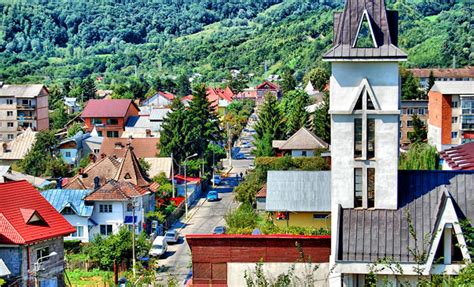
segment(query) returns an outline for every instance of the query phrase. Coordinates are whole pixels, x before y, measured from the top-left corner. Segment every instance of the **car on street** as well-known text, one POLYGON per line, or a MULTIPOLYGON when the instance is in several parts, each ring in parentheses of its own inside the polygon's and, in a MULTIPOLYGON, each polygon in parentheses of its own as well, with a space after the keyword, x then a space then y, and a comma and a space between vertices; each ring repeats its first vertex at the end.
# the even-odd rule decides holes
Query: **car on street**
POLYGON ((222 181, 222 179, 220 175, 214 175, 214 179, 213 177, 212 182, 216 185, 220 185, 222 181))
POLYGON ((179 233, 175 230, 170 230, 165 233, 165 239, 166 243, 178 243, 179 239, 179 233))
POLYGON ((225 226, 218 226, 214 228, 213 233, 214 234, 225 234, 225 226))
POLYGON ((250 148, 251 146, 251 144, 249 143, 244 143, 246 144, 242 144, 241 147, 244 148, 250 148))
POLYGON ((242 153, 238 153, 234 155, 233 159, 245 159, 245 155, 242 153))
POLYGON ((149 255, 155 257, 160 257, 165 254, 167 250, 167 246, 168 246, 166 241, 165 236, 157 236, 154 240, 152 244, 152 246, 149 252, 149 255))
POLYGON ((214 190, 210 190, 212 191, 209 191, 206 198, 208 199, 206 200, 210 202, 213 201, 217 201, 219 200, 218 193, 218 192, 214 190))

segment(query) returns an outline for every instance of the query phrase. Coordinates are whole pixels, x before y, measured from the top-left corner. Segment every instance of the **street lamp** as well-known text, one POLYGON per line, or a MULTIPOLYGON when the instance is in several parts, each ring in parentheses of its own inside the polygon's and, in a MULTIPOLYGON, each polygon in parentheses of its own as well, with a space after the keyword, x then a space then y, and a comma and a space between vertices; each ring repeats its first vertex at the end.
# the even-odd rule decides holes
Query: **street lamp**
POLYGON ((40 286, 39 282, 39 278, 38 273, 40 271, 39 268, 41 261, 44 259, 58 255, 56 254, 58 253, 54 251, 47 255, 43 256, 37 259, 35 263, 34 262, 35 278, 35 287, 39 287, 40 286))
POLYGON ((188 216, 188 207, 187 184, 187 163, 188 159, 195 157, 199 154, 195 153, 185 158, 184 163, 184 172, 185 190, 185 218, 189 217, 188 216))

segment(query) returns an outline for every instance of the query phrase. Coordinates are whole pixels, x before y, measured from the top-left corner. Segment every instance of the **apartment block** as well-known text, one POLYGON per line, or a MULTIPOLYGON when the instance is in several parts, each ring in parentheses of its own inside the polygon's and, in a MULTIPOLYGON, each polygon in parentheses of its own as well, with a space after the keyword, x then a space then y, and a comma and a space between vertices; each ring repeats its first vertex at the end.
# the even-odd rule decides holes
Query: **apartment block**
POLYGON ((415 77, 419 79, 421 87, 426 90, 429 85, 429 79, 431 72, 436 81, 474 81, 474 67, 472 66, 461 68, 436 68, 432 69, 428 68, 424 69, 417 68, 413 69, 408 69, 415 77))
POLYGON ((34 131, 39 131, 49 129, 48 100, 49 93, 44 85, 4 85, 0 82, 0 141, 11 141, 28 128, 30 128, 34 131))
POLYGON ((431 89, 428 95, 429 99, 428 107, 429 111, 428 130, 428 139, 429 143, 435 146, 440 151, 453 146, 474 141, 474 81, 448 81, 450 82, 437 81, 431 89))
POLYGON ((420 120, 427 126, 428 114, 428 100, 402 100, 401 103, 400 128, 400 145, 406 145, 410 143, 410 133, 414 132, 413 125, 413 118, 416 114, 420 120))

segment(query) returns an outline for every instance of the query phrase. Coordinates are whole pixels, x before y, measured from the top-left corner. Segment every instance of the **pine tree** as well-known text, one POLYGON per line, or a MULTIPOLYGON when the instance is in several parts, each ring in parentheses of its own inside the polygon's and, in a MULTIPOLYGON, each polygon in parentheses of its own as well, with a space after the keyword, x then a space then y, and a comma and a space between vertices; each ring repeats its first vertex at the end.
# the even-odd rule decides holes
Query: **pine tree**
POLYGON ((435 78, 432 70, 431 70, 429 75, 428 82, 428 86, 426 92, 427 93, 428 93, 434 84, 435 82, 435 78))
POLYGON ((293 75, 294 71, 292 69, 288 68, 286 68, 282 76, 281 88, 283 93, 284 94, 295 89, 296 87, 296 80, 293 75))
POLYGON ((321 106, 315 111, 313 121, 313 130, 315 134, 326 142, 330 143, 331 135, 331 119, 329 113, 329 93, 325 92, 323 96, 323 101, 321 106))
POLYGON ((235 93, 239 93, 241 92, 248 87, 248 80, 245 76, 244 74, 240 73, 236 76, 234 77, 230 72, 227 77, 228 85, 233 92, 235 93))
POLYGON ((191 86, 188 77, 184 74, 182 74, 177 78, 176 83, 177 88, 176 92, 178 96, 188 96, 191 90, 191 86))
POLYGON ((268 154, 268 143, 271 148, 271 142, 274 140, 279 140, 284 138, 285 134, 285 130, 284 119, 282 114, 278 106, 278 102, 276 97, 272 94, 269 93, 265 95, 265 99, 263 104, 258 115, 258 121, 255 126, 256 136, 255 134, 257 150, 257 155, 265 155, 270 156, 272 153, 268 154))
POLYGON ((81 86, 83 92, 82 95, 82 99, 84 102, 89 100, 90 99, 94 99, 96 96, 96 91, 97 91, 94 80, 93 81, 92 77, 89 77, 82 81, 81 86))
POLYGON ((280 110, 286 114, 286 131, 288 136, 290 136, 303 127, 309 127, 309 114, 306 109, 306 107, 309 103, 309 96, 303 91, 300 90, 296 91, 292 91, 287 94, 292 99, 287 108, 280 110))
POLYGON ((424 124, 419 118, 416 114, 412 117, 413 128, 413 132, 409 133, 409 138, 412 144, 413 143, 419 143, 424 142, 427 138, 427 133, 426 128, 424 124))
POLYGON ((187 119, 188 116, 184 106, 177 97, 172 103, 171 110, 167 115, 162 125, 162 129, 160 133, 160 140, 159 147, 161 156, 170 156, 172 152, 177 162, 181 162, 185 155, 188 147, 190 146, 189 141, 189 127, 187 119))
POLYGON ((401 81, 402 99, 406 100, 423 98, 424 94, 420 92, 418 79, 414 77, 412 73, 405 69, 401 68, 400 71, 401 81))

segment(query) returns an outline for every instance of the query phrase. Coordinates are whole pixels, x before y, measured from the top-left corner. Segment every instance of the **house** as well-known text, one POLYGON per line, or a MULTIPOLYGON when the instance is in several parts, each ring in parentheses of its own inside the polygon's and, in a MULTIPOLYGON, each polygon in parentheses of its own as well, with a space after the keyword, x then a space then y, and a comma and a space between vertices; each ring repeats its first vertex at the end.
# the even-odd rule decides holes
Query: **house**
POLYGON ((84 154, 85 155, 89 154, 94 156, 97 157, 100 155, 100 148, 104 139, 104 137, 100 136, 99 135, 95 127, 94 127, 92 131, 90 133, 90 137, 85 138, 82 143, 84 154))
POLYGON ((162 108, 171 106, 172 102, 176 97, 174 94, 166 92, 160 91, 158 93, 151 97, 145 100, 142 104, 142 106, 147 106, 155 108, 156 107, 162 108))
POLYGON ((92 239, 89 235, 89 231, 95 226, 98 225, 91 219, 93 212, 94 206, 85 203, 84 198, 92 191, 88 190, 79 190, 57 189, 51 189, 40 192, 41 194, 76 230, 76 231, 63 239, 68 240, 79 240, 82 242, 88 242, 92 239))
POLYGON ((125 130, 121 137, 126 138, 130 137, 137 138, 155 137, 159 137, 162 125, 164 121, 171 109, 165 108, 154 108, 145 112, 141 111, 139 116, 131 116, 126 123, 125 130))
POLYGON ((57 148, 62 158, 65 162, 67 164, 72 168, 77 167, 79 164, 81 159, 86 153, 84 152, 83 143, 90 137, 90 133, 84 133, 83 131, 79 131, 77 134, 60 142, 57 148))
POLYGON ((267 187, 265 183, 264 185, 256 194, 256 209, 260 211, 265 211, 266 203, 267 191, 267 187))
POLYGON ((428 108, 429 112, 428 127, 428 142, 436 147, 440 151, 453 145, 457 145, 469 142, 474 141, 474 81, 436 81, 428 94, 428 108))
POLYGON ((284 227, 289 226, 312 227, 316 229, 330 229, 331 221, 330 217, 331 207, 331 171, 268 171, 267 175, 265 211, 272 213, 272 218, 275 225, 284 227))
POLYGON ((401 279, 414 286, 420 277, 436 274, 456 275, 463 266, 462 259, 470 260, 459 223, 464 218, 474 220, 474 197, 466 195, 466 191, 473 189, 474 173, 466 171, 398 171, 399 147, 400 95, 399 62, 407 60, 407 55, 397 47, 397 12, 385 10, 384 0, 347 0, 343 12, 335 13, 333 47, 323 56, 323 60, 330 62, 332 67, 330 91, 331 137, 332 168, 331 173, 331 252, 330 261, 333 272, 330 276, 330 286, 364 286, 367 274, 374 274, 375 278, 386 285, 398 285, 401 279), (373 263, 383 259, 394 260, 386 262, 379 271, 373 263), (427 254, 421 258, 416 254, 427 254))
POLYGON ((48 101, 49 93, 46 87, 40 84, 32 85, 5 85, 0 82, 0 110, 3 110, 0 114, 0 141, 10 141, 14 139, 24 131, 29 128, 35 131, 45 130, 49 128, 49 118, 48 101))
POLYGON ((218 110, 222 111, 223 110, 231 103, 232 103, 234 97, 234 93, 232 91, 229 87, 224 88, 226 89, 208 87, 206 91, 207 95, 207 99, 211 104, 211 105, 215 107, 217 106, 218 110))
POLYGON ((145 216, 149 211, 153 211, 155 206, 155 200, 154 193, 150 188, 138 186, 130 181, 121 180, 119 181, 112 179, 95 190, 85 197, 85 203, 93 205, 94 211, 90 219, 97 225, 93 225, 90 231, 90 238, 98 234, 105 236, 117 233, 122 226, 135 224, 136 233, 140 233, 144 229, 145 223, 145 216))
POLYGON ((77 99, 78 98, 70 97, 64 97, 64 104, 66 107, 67 113, 70 114, 74 114, 80 111, 81 110, 81 106, 78 104, 77 99))
POLYGON ((53 184, 53 182, 47 179, 26 174, 13 170, 9 169, 8 171, 2 174, 2 181, 5 182, 20 181, 25 180, 35 187, 38 188, 42 189, 48 186, 49 185, 53 184))
POLYGON ((424 124, 427 128, 428 114, 428 100, 401 100, 401 106, 400 129, 400 144, 405 145, 410 144, 410 135, 413 131, 413 116, 416 115, 424 124))
POLYGON ((311 157, 315 155, 316 150, 326 149, 330 146, 327 143, 318 137, 313 133, 304 127, 302 127, 294 134, 287 140, 274 140, 272 143, 272 148, 276 149, 278 154, 289 154, 293 157, 311 157))
POLYGON ((7 284, 17 282, 18 286, 32 286, 36 278, 39 286, 64 286, 64 255, 63 238, 76 231, 54 208, 32 185, 25 181, 18 181, 0 184, 0 258, 5 264, 11 274, 7 279, 7 284))
POLYGON ((420 82, 420 86, 427 91, 429 84, 429 77, 432 72, 435 81, 474 81, 474 67, 472 66, 461 68, 421 68, 407 69, 412 73, 414 77, 418 78, 420 82))
POLYGON ((102 100, 91 99, 87 103, 81 115, 85 123, 86 131, 90 132, 95 127, 99 137, 111 137, 116 138, 120 137, 124 130, 127 120, 132 116, 138 116, 139 110, 138 106, 131 100, 125 99, 118 99, 102 100))
POLYGON ((148 172, 149 177, 152 178, 161 174, 162 173, 164 173, 167 178, 171 178, 172 162, 172 158, 170 157, 147 157, 143 159, 150 165, 148 172))
POLYGON ((24 158, 36 141, 36 136, 37 132, 32 131, 32 129, 28 128, 20 135, 11 141, 9 142, 5 142, 1 143, 2 147, 0 150, 0 165, 10 165, 24 158))
POLYGON ((158 147, 159 142, 159 138, 105 138, 103 142, 99 153, 102 155, 114 157, 119 158, 123 158, 127 150, 129 145, 133 148, 133 151, 136 157, 140 159, 145 158, 151 158, 156 157, 159 153, 158 147))
POLYGON ((278 98, 279 99, 282 95, 282 91, 279 85, 273 82, 268 81, 264 81, 261 83, 253 88, 244 89, 244 91, 236 95, 235 96, 236 99, 250 99, 255 100, 257 105, 261 104, 264 100, 264 96, 268 93, 272 94, 278 98))
POLYGON ((459 145, 445 150, 440 152, 441 165, 443 170, 474 170, 474 142, 470 142, 465 144, 459 145))

